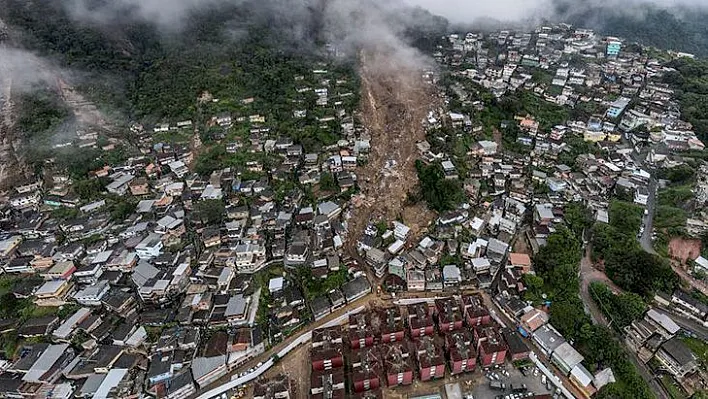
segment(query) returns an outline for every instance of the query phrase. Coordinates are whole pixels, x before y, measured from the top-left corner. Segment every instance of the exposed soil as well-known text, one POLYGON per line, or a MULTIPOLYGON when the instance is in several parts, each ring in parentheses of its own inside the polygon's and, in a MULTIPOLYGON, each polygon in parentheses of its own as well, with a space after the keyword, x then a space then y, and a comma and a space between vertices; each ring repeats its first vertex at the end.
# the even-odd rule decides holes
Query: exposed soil
POLYGON ((493 138, 494 142, 498 145, 498 151, 501 151, 503 145, 503 141, 502 134, 497 128, 494 128, 493 131, 493 138))
POLYGON ((64 102, 69 106, 76 118, 79 129, 89 130, 96 129, 108 135, 115 132, 115 127, 110 123, 105 115, 98 109, 94 103, 88 100, 79 92, 73 87, 61 78, 57 78, 57 84, 64 102))
POLYGON ((371 137, 371 150, 367 164, 357 170, 358 183, 362 193, 353 201, 355 208, 349 221, 351 234, 349 242, 351 253, 357 239, 370 221, 384 219, 388 221, 400 219, 411 228, 414 236, 421 234, 433 219, 434 214, 422 204, 412 205, 407 203, 408 193, 413 191, 418 183, 415 162, 418 157, 416 143, 425 139, 425 130, 423 123, 428 111, 433 108, 433 88, 424 82, 420 68, 398 62, 384 51, 361 52, 362 101, 361 108, 361 121, 371 137))
POLYGON ((701 252, 701 241, 694 239, 672 238, 669 244, 669 256, 674 259, 684 263, 688 260, 692 260, 698 257, 701 252))
MULTIPOLYGON (((0 191, 10 188, 19 180, 23 177, 22 162, 18 155, 21 142, 12 130, 15 123, 16 115, 14 111, 14 102, 12 98, 12 82, 9 66, 0 62, 0 166, 0 191)), ((0 37, 4 31, 4 25, 0 19, 0 37)), ((0 46, 6 46, 3 42, 0 46)))
POLYGON ((311 367, 309 350, 311 346, 309 342, 307 344, 297 347, 264 374, 264 378, 271 378, 279 374, 286 374, 294 383, 294 399, 305 399, 309 397, 309 388, 311 383, 310 379, 311 367))

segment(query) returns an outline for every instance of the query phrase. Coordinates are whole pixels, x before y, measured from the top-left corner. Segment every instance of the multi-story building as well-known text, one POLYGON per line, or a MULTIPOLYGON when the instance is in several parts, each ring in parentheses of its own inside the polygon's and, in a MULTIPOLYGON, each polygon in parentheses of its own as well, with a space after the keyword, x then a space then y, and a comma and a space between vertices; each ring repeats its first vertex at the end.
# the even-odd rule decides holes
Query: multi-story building
POLYGON ((371 322, 371 315, 365 312, 349 316, 349 330, 348 332, 349 344, 352 349, 358 349, 373 346, 375 338, 377 334, 373 329, 371 322))
POLYGON ((489 311, 484 305, 482 296, 478 294, 472 294, 474 295, 463 296, 462 299, 464 310, 465 319, 467 323, 467 325, 471 327, 481 325, 491 325, 491 317, 489 311))
POLYGON ((475 344, 476 346, 481 367, 486 367, 503 364, 506 356, 507 348, 499 331, 496 326, 477 326, 473 328, 475 344))
POLYGON ((430 336, 434 334, 434 325, 432 316, 428 304, 423 302, 423 303, 412 304, 407 306, 408 317, 408 321, 411 337, 415 339, 425 336, 430 336))
POLYGON ((380 333, 380 338, 381 342, 385 343, 403 341, 405 334, 405 329, 400 309, 401 308, 395 307, 383 309, 378 312, 380 333))
POLYGON ((416 342, 416 353, 418 362, 420 378, 422 382, 437 378, 444 378, 445 374, 445 361, 442 346, 439 337, 424 336, 416 342))
POLYGON ((474 348, 473 335, 469 330, 463 329, 445 335, 446 341, 446 347, 449 357, 450 370, 453 375, 461 373, 475 371, 477 354, 474 348))
POLYGON ((443 299, 436 299, 435 302, 438 320, 438 324, 440 331, 445 332, 458 330, 463 327, 463 318, 460 303, 453 298, 447 298, 443 299))
POLYGON ((696 357, 690 349, 677 338, 675 337, 663 343, 655 355, 655 359, 673 376, 680 381, 687 375, 698 370, 698 362, 696 357))
POLYGON ((374 347, 367 347, 352 351, 351 358, 351 375, 353 390, 355 392, 362 392, 371 390, 375 390, 381 387, 381 364, 379 357, 378 349, 374 347))
POLYGON ((414 368, 410 342, 405 341, 401 342, 396 342, 382 345, 380 349, 381 356, 384 366, 385 378, 389 387, 401 385, 409 385, 413 382, 414 374, 414 368))
POLYGON ((520 335, 517 331, 507 328, 502 331, 503 336, 508 348, 508 354, 509 360, 513 362, 520 361, 528 359, 530 354, 530 350, 526 343, 521 339, 520 335))
POLYGON ((325 398, 332 399, 345 397, 345 385, 344 370, 341 368, 325 371, 313 371, 311 375, 310 396, 312 398, 325 398))
POLYGON ((342 367, 344 364, 344 358, 341 344, 333 343, 324 343, 318 346, 313 346, 311 353, 311 363, 313 370, 321 371, 324 370, 329 370, 342 367))

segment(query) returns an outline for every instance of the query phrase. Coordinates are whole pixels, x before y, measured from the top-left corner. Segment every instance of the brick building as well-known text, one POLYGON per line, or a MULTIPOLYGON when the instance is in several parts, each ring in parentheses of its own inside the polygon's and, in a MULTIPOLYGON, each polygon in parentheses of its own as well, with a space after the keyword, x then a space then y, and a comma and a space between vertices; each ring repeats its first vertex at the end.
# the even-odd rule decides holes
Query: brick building
POLYGON ((384 371, 386 380, 389 387, 401 385, 410 385, 413 381, 414 376, 413 353, 411 349, 411 344, 408 340, 401 342, 395 342, 382 345, 380 350, 382 360, 384 363, 384 371))
POLYGON ((509 360, 513 362, 518 361, 525 360, 529 358, 530 350, 526 344, 521 338, 520 334, 516 331, 507 328, 501 331, 508 348, 508 354, 509 360))
POLYGON ((371 323, 371 315, 367 311, 349 316, 349 328, 348 335, 350 348, 356 349, 373 346, 376 333, 371 323))
POLYGON ((468 326, 472 327, 480 325, 490 325, 492 321, 489 311, 484 305, 482 296, 478 294, 474 294, 472 295, 464 296, 462 297, 465 319, 468 326))
POLYGON ((443 353, 442 344, 439 337, 424 336, 416 342, 416 354, 418 362, 420 377, 421 381, 426 381, 437 378, 443 378, 445 375, 445 361, 443 353))
POLYGON ((459 302, 453 298, 446 298, 444 299, 435 299, 435 305, 438 319, 438 323, 440 331, 443 332, 459 330, 463 327, 463 319, 461 306, 459 302))
POLYGON ((380 339, 382 343, 397 342, 402 341, 405 336, 405 328, 401 314, 400 308, 396 307, 381 309, 378 313, 380 325, 379 327, 380 331, 380 339))
POLYGON ((381 373, 382 369, 379 357, 378 348, 372 347, 365 347, 360 349, 352 351, 351 360, 351 371, 352 387, 354 392, 361 392, 371 390, 375 390, 381 387, 381 373))
POLYGON ((506 345, 499 331, 498 327, 491 325, 493 326, 477 326, 473 328, 476 349, 477 349, 480 367, 488 367, 494 365, 500 365, 504 363, 506 355, 507 349, 506 345))
POLYGON ((312 369, 319 371, 330 370, 334 368, 338 368, 344 366, 344 361, 342 344, 332 343, 323 343, 322 345, 312 348, 311 353, 311 359, 312 369))
POLYGON ((475 371, 477 360, 477 354, 474 348, 474 336, 469 330, 464 329, 452 332, 446 335, 446 348, 449 358, 450 370, 453 375, 461 373, 475 371))
POLYGON ((408 321, 411 337, 415 339, 425 336, 430 336, 434 334, 434 322, 429 307, 426 303, 419 303, 417 304, 412 304, 407 306, 408 317, 408 321))

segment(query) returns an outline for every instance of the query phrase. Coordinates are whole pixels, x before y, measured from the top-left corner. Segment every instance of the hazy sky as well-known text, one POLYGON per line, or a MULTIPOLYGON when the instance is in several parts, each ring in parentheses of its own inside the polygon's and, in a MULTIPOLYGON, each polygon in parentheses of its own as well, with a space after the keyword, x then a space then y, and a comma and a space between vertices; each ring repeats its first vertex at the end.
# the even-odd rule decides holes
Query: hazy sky
POLYGON ((520 21, 529 20, 541 17, 554 17, 554 3, 574 4, 570 10, 575 11, 598 6, 622 13, 636 14, 640 11, 642 6, 648 3, 660 6, 670 7, 675 6, 685 6, 708 7, 708 0, 402 0, 411 5, 419 6, 444 17, 454 23, 470 23, 477 19, 485 19, 489 18, 501 21, 520 21))
POLYGON ((435 14, 445 17, 453 23, 468 23, 480 18, 490 18, 505 21, 516 21, 523 20, 534 17, 540 13, 550 12, 551 8, 551 0, 432 0, 404 0, 406 3, 424 8, 435 14))

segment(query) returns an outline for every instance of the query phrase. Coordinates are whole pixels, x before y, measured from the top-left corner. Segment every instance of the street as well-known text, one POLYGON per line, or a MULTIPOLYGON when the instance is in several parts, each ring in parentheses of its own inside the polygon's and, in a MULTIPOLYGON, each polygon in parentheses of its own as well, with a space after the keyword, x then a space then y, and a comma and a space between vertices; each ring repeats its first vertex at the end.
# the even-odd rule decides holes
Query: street
MULTIPOLYGON (((653 174, 653 170, 649 172, 652 173, 647 185, 648 197, 646 208, 647 212, 642 218, 644 229, 642 234, 639 238, 639 242, 643 250, 649 253, 654 254, 652 235, 653 231, 653 221, 656 203, 657 182, 653 174)), ((646 155, 643 151, 639 153, 632 151, 631 157, 634 163, 640 168, 644 170, 648 169, 644 163, 644 158, 646 155)), ((631 146, 631 143, 623 138, 623 142, 631 146)))
POLYGON ((653 228, 653 221, 656 204, 656 189, 657 185, 655 177, 650 177, 647 187, 649 194, 646 208, 647 212, 643 219, 643 224, 644 228, 643 233, 639 239, 640 244, 643 250, 649 253, 656 254, 653 248, 653 242, 652 238, 653 228))
POLYGON ((664 313, 670 316, 673 321, 683 329, 697 335, 695 336, 702 340, 708 341, 708 328, 697 322, 685 316, 679 314, 667 308, 661 306, 657 306, 661 313, 664 313))
POLYGON ((293 334, 281 342, 273 346, 269 349, 238 367, 234 368, 225 376, 207 386, 200 388, 197 394, 208 391, 229 382, 233 376, 255 367, 259 364, 265 362, 281 351, 297 339, 304 333, 314 330, 343 315, 347 312, 361 306, 369 302, 373 299, 374 294, 370 293, 343 307, 323 318, 310 324, 305 328, 293 334))

